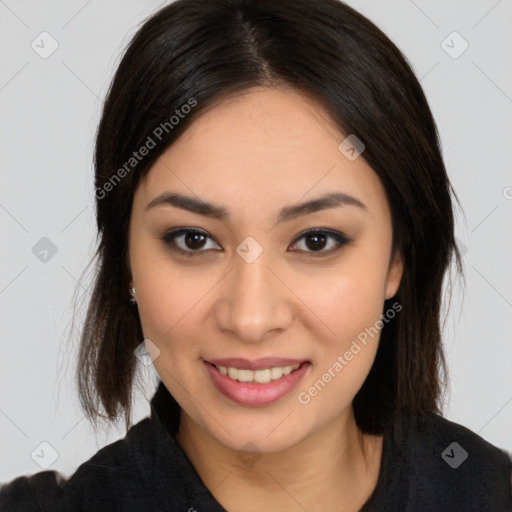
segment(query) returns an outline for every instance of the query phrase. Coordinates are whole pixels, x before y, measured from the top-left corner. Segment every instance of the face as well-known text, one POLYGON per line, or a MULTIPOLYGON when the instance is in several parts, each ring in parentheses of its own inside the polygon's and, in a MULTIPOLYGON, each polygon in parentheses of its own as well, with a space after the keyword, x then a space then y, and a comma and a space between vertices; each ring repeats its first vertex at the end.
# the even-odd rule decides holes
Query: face
POLYGON ((160 156, 135 192, 129 232, 129 259, 144 336, 161 351, 153 363, 163 383, 179 403, 186 419, 223 445, 238 451, 251 442, 263 453, 284 450, 349 417, 352 401, 365 379, 376 356, 385 301, 397 292, 403 270, 399 255, 391 258, 392 228, 390 210, 382 183, 362 157, 349 159, 337 148, 346 136, 337 131, 320 105, 296 92, 278 87, 252 89, 220 102, 196 119, 178 140, 160 156), (302 205, 331 194, 338 194, 337 198, 302 205))

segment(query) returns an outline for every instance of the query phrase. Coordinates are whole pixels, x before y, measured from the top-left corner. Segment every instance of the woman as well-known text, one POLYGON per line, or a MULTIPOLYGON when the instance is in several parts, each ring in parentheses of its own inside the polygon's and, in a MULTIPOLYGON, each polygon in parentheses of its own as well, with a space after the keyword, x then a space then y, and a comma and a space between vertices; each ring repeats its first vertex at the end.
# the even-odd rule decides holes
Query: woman
POLYGON ((443 361, 439 320, 443 279, 452 257, 461 271, 460 256, 455 244, 451 189, 439 148, 435 124, 420 85, 401 53, 375 25, 337 0, 179 0, 156 13, 140 29, 126 51, 107 96, 97 136, 95 156, 95 192, 99 235, 98 271, 82 335, 78 379, 81 403, 90 420, 114 421, 124 413, 127 437, 103 448, 66 480, 52 470, 13 480, 0 491, 0 510, 377 511, 511 510, 511 460, 507 453, 440 415, 443 361), (137 363, 149 357, 160 379, 149 417, 130 428, 131 395, 137 363))

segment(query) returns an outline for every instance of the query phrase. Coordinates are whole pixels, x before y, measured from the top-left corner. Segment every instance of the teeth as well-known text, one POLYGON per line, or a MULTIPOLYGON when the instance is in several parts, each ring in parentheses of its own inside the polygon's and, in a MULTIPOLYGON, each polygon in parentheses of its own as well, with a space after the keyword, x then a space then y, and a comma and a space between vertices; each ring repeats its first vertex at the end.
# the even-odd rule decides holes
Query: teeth
POLYGON ((240 369, 236 372, 238 373, 237 379, 241 382, 251 382, 253 381, 254 373, 253 371, 244 369, 240 369))
POLYGON ((265 384, 278 379, 284 375, 288 375, 293 371, 299 368, 300 364, 292 366, 280 367, 275 367, 258 370, 236 369, 238 368, 220 366, 216 367, 222 375, 226 375, 231 379, 249 383, 253 382, 265 384))
POLYGON ((283 369, 279 367, 275 367, 270 369, 270 376, 271 380, 275 380, 281 378, 283 374, 283 369))
POLYGON ((271 370, 269 369, 262 369, 264 370, 259 370, 252 372, 254 375, 254 381, 258 382, 259 383, 267 383, 271 381, 271 370))

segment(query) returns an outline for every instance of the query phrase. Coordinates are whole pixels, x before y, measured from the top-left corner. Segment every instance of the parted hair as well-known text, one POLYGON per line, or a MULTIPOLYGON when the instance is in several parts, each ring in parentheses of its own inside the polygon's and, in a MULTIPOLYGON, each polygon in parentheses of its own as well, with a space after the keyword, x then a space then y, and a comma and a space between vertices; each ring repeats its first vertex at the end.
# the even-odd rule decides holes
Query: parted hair
POLYGON ((284 84, 315 99, 325 108, 342 135, 355 134, 365 145, 363 157, 382 181, 391 210, 394 249, 401 251, 405 268, 397 294, 383 305, 386 311, 394 301, 402 305, 399 313, 382 328, 378 351, 372 369, 353 401, 356 423, 366 433, 382 433, 386 425, 401 414, 422 415, 441 412, 440 403, 447 375, 441 340, 443 284, 452 260, 456 261, 458 274, 462 275, 461 257, 454 236, 454 203, 457 199, 445 170, 437 129, 422 87, 404 55, 375 24, 339 0, 178 0, 163 7, 141 24, 121 57, 105 99, 95 141, 94 158, 97 235, 93 288, 81 329, 76 373, 80 403, 89 421, 96 426, 99 419, 114 422, 124 415, 126 428, 130 428, 134 385, 138 361, 133 352, 144 339, 137 308, 130 304, 129 283, 131 277, 128 258, 128 231, 133 199, 137 186, 157 159, 202 112, 221 99, 252 87, 284 84), (133 153, 147 142, 149 136, 157 143, 140 161, 132 161, 133 153), (170 127, 170 116, 192 100, 195 106, 170 127))

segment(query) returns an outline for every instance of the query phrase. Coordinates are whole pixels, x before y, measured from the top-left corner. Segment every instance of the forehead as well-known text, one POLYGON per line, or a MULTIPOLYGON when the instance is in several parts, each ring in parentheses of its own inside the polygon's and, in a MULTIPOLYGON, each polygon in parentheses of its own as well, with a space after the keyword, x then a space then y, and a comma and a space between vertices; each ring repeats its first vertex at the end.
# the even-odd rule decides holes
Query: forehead
POLYGON ((278 87, 254 87, 215 102, 199 117, 190 126, 182 136, 173 146, 193 145, 201 148, 220 159, 228 157, 232 159, 248 160, 251 155, 261 162, 272 163, 272 159, 277 156, 281 157, 280 163, 284 164, 288 161, 295 161, 300 156, 309 155, 318 159, 324 153, 327 158, 326 146, 337 146, 340 134, 320 104, 313 99, 285 86, 278 87))
POLYGON ((328 192, 339 191, 361 198, 370 210, 386 208, 385 193, 378 177, 362 157, 350 162, 337 147, 347 136, 340 132, 321 104, 311 98, 288 88, 275 87, 271 88, 253 88, 216 102, 192 122, 185 132, 159 157, 139 187, 138 195, 143 196, 146 203, 165 190, 172 189, 194 194, 205 199, 211 198, 223 204, 246 205, 256 201, 261 204, 276 203, 288 204, 328 192))

